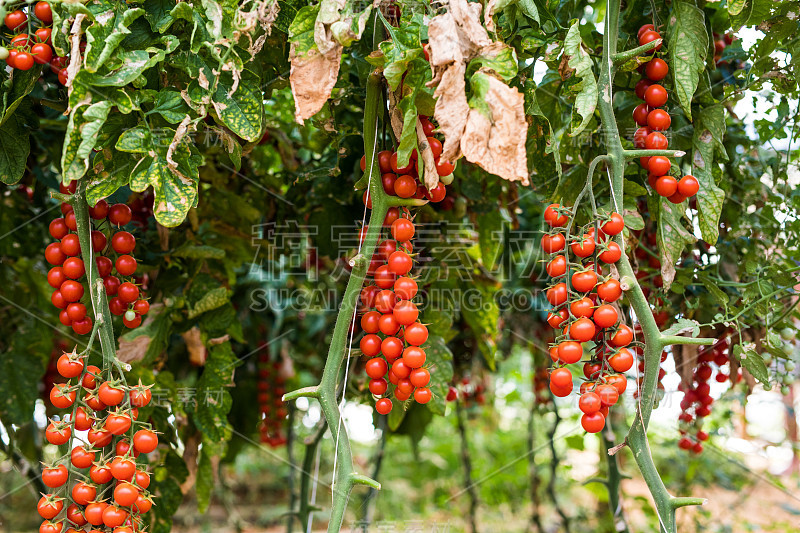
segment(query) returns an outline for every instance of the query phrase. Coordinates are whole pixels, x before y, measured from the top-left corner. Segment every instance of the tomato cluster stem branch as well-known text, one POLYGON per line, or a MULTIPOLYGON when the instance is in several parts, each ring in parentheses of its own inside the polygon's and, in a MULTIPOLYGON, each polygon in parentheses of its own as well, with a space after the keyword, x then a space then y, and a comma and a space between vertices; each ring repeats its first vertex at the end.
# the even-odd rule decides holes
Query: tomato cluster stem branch
POLYGON ((351 261, 352 268, 336 320, 327 358, 320 383, 316 386, 284 395, 284 402, 304 395, 317 398, 330 429, 336 450, 337 459, 332 489, 332 506, 328 532, 333 533, 340 531, 352 487, 358 483, 380 490, 380 484, 371 478, 355 473, 349 439, 343 423, 336 392, 343 365, 349 362, 349 332, 356 315, 356 305, 366 276, 370 261, 377 244, 389 206, 388 196, 383 190, 377 155, 377 118, 382 105, 380 74, 373 73, 368 79, 364 112, 364 150, 366 158, 368 197, 372 203, 368 229, 359 252, 351 261))
POLYGON ((664 39, 657 39, 651 42, 623 52, 615 53, 613 56, 613 64, 616 66, 622 65, 628 61, 654 49, 662 43, 664 39))
MULTIPOLYGON (((661 354, 665 341, 655 321, 649 304, 638 282, 626 253, 623 233, 613 237, 622 250, 622 256, 617 265, 621 279, 625 279, 624 287, 629 302, 641 326, 645 344, 644 353, 645 367, 636 414, 625 441, 632 451, 634 458, 653 497, 660 524, 660 531, 667 533, 676 533, 675 510, 675 499, 670 495, 657 470, 650 452, 646 431, 656 396, 661 354)), ((599 82, 598 108, 608 152, 612 197, 616 210, 620 213, 622 208, 624 175, 626 160, 639 156, 640 151, 623 149, 613 109, 613 80, 616 72, 615 59, 619 58, 616 49, 619 33, 620 0, 608 0, 603 39, 603 52, 599 82)), ((642 155, 655 155, 651 150, 642 155)), ((678 155, 674 150, 669 155, 678 155)), ((689 338, 679 337, 684 342, 689 338)))

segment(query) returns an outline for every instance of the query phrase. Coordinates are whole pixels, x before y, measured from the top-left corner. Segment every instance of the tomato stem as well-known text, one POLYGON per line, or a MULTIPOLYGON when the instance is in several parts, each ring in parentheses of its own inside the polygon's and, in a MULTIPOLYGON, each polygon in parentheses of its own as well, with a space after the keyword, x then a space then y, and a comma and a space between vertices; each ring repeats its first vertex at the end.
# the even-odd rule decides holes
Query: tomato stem
MULTIPOLYGON (((624 441, 632 451, 634 458, 653 497, 660 524, 660 531, 667 533, 676 533, 675 509, 680 506, 698 503, 699 499, 675 499, 670 495, 657 470, 650 452, 646 431, 656 397, 661 353, 664 347, 676 341, 676 336, 663 336, 657 325, 649 304, 637 280, 625 250, 625 242, 622 232, 613 238, 623 252, 617 264, 621 279, 626 279, 625 292, 641 326, 645 344, 644 352, 645 368, 635 418, 624 441), (674 501, 680 501, 681 505, 675 506, 674 501)), ((622 145, 613 108, 613 81, 616 71, 615 64, 625 55, 616 53, 619 29, 620 0, 608 0, 603 39, 603 55, 600 69, 598 107, 607 147, 613 207, 618 212, 622 212, 623 187, 626 161, 638 157, 656 155, 661 151, 643 150, 625 150, 622 145)), ((684 337, 677 337, 683 343, 710 344, 713 339, 691 339, 684 337)), ((684 153, 679 151, 666 151, 663 155, 680 157, 684 153)))
POLYGON ((365 175, 372 206, 367 233, 357 257, 362 260, 353 261, 353 266, 337 317, 321 381, 317 386, 302 389, 285 394, 282 398, 286 401, 300 397, 312 397, 317 398, 330 430, 336 449, 337 458, 332 489, 332 507, 328 529, 329 533, 340 532, 351 490, 355 484, 362 484, 380 490, 380 483, 368 477, 355 473, 349 439, 341 418, 337 389, 343 365, 348 364, 349 355, 348 334, 355 318, 356 306, 366 276, 370 261, 380 237, 384 219, 390 205, 389 197, 383 189, 377 155, 377 121, 379 108, 381 104, 381 74, 374 73, 368 78, 364 114, 364 151, 366 158, 366 170, 365 175))

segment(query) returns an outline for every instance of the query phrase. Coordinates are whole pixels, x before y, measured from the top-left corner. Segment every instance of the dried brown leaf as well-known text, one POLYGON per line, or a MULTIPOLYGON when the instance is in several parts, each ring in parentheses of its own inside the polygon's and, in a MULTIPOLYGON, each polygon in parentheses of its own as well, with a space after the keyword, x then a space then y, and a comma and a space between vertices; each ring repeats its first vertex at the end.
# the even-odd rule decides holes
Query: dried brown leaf
POLYGON ((459 62, 452 64, 445 70, 433 95, 437 99, 434 116, 439 125, 439 129, 444 135, 443 151, 441 155, 442 160, 454 162, 462 155, 461 146, 461 139, 464 132, 470 111, 465 92, 466 88, 465 77, 466 67, 465 63, 459 62))
POLYGON ((524 96, 515 88, 509 87, 494 77, 488 76, 489 86, 485 101, 491 112, 491 120, 477 109, 471 109, 461 142, 461 148, 467 160, 477 164, 489 172, 511 181, 520 181, 525 185, 529 185, 525 144, 527 132, 527 125, 524 112, 524 96))
POLYGON ((295 98, 295 118, 300 124, 318 112, 327 101, 337 80, 341 61, 342 46, 338 44, 325 54, 313 49, 301 56, 295 53, 295 46, 293 42, 290 51, 290 60, 291 64, 290 79, 291 88, 295 98))

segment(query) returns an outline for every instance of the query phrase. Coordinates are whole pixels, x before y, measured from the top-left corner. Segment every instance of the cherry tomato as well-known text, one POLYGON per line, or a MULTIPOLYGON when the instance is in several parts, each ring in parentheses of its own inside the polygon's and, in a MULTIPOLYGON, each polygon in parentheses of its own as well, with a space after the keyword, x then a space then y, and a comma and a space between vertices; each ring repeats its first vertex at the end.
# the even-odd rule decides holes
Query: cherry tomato
POLYGON ((609 366, 617 372, 627 372, 633 365, 634 359, 629 350, 624 348, 609 358, 609 366))
POLYGON ((552 227, 563 227, 569 220, 568 216, 563 214, 559 215, 556 209, 561 208, 560 204, 555 203, 550 205, 545 209, 544 216, 544 220, 552 227))
POLYGON ((122 226, 126 225, 131 221, 132 215, 131 209, 125 204, 115 204, 108 209, 108 218, 112 225, 122 226))
POLYGON ((404 344, 403 341, 396 337, 390 336, 382 339, 380 346, 380 352, 385 356, 388 361, 392 361, 401 356, 404 348, 404 344))
POLYGON ((567 291, 566 284, 562 282, 550 288, 546 292, 546 297, 548 301, 551 305, 556 306, 560 305, 566 302, 568 294, 567 291))
POLYGON ((570 325, 569 329, 569 333, 572 338, 580 342, 588 342, 595 336, 596 332, 595 325, 590 318, 583 317, 580 318, 570 325))
POLYGON ((555 278, 562 276, 566 273, 567 265, 567 260, 563 255, 559 255, 552 259, 546 266, 546 270, 549 276, 555 278))
POLYGON ((24 51, 19 51, 16 55, 14 59, 14 68, 24 71, 30 70, 34 64, 34 60, 33 56, 29 53, 24 51))
POLYGON ((671 164, 668 158, 663 156, 651 156, 648 165, 648 169, 653 175, 658 176, 663 176, 667 174, 671 168, 671 164))
POLYGON ((608 328, 614 326, 618 319, 618 313, 614 307, 608 304, 603 304, 594 311, 593 318, 595 325, 600 328, 608 328))
POLYGON ((691 197, 695 195, 699 190, 699 182, 693 175, 687 175, 682 177, 678 183, 677 192, 686 197, 691 197))
POLYGON ((81 481, 74 485, 71 492, 72 498, 75 503, 81 505, 86 505, 96 498, 97 492, 96 487, 81 481))
POLYGON ((48 273, 47 279, 50 286, 56 289, 60 288, 61 284, 67 279, 67 276, 65 275, 62 267, 52 267, 48 273))
POLYGON ((37 19, 46 25, 50 25, 53 21, 52 12, 49 3, 42 1, 35 3, 34 9, 34 13, 37 19))
POLYGON ((570 248, 574 255, 584 258, 589 256, 593 254, 595 249, 595 242, 593 237, 589 234, 585 234, 581 240, 573 242, 570 246, 570 248))
POLYGON ((570 371, 566 368, 557 368, 551 371, 550 378, 550 383, 559 388, 564 388, 568 386, 572 387, 572 375, 570 371))
POLYGON ((374 334, 367 334, 360 340, 359 347, 362 352, 366 355, 370 357, 375 357, 380 353, 381 341, 380 337, 374 334))
POLYGON ((108 382, 104 382, 99 386, 98 395, 99 399, 107 406, 115 406, 120 404, 123 400, 125 396, 125 393, 123 389, 115 387, 108 382))
POLYGON ((63 464, 56 467, 47 467, 42 469, 42 481, 47 487, 56 488, 63 486, 67 482, 68 476, 68 468, 63 464))
POLYGON ((388 389, 388 384, 386 380, 382 378, 377 379, 371 379, 369 383, 369 389, 372 394, 380 396, 386 393, 388 389))
POLYGON ((35 62, 39 64, 47 64, 51 61, 53 54, 52 48, 48 44, 42 43, 35 43, 31 49, 31 53, 35 62))
POLYGON ((594 413, 582 415, 581 420, 581 426, 589 433, 597 433, 601 431, 604 427, 605 423, 605 417, 599 412, 594 412, 594 413))
POLYGON ((646 24, 641 26, 637 33, 637 39, 641 38, 642 34, 646 32, 647 31, 655 31, 655 28, 653 24, 646 24))
POLYGON ((392 409, 393 405, 391 400, 387 398, 380 398, 376 403, 375 409, 379 414, 383 415, 387 415, 392 409))
POLYGON ((139 494, 139 490, 132 484, 128 482, 123 482, 118 484, 114 490, 114 501, 119 505, 123 507, 128 507, 134 504, 139 494))
POLYGON ((418 388, 414 393, 414 398, 417 403, 421 404, 425 404, 429 402, 432 398, 432 393, 430 389, 426 387, 422 388, 418 388))
MULTIPOLYGON (((409 370, 409 375, 411 369, 423 367, 426 359, 426 353, 422 348, 415 346, 409 346, 404 350, 401 361, 409 370)), ((393 369, 397 375, 403 379, 403 377, 398 374, 393 365, 393 369)))
POLYGON ((13 31, 18 29, 22 27, 27 21, 27 17, 23 11, 19 10, 15 10, 6 14, 4 22, 7 27, 13 31))
POLYGON ((586 392, 580 396, 578 404, 579 408, 583 413, 588 414, 599 412, 602 407, 600 397, 594 392, 586 392))
POLYGON ((597 274, 593 271, 589 270, 585 271, 576 272, 572 275, 571 280, 573 288, 579 292, 589 292, 594 288, 597 283, 597 274))
MULTIPOLYGON (((649 30, 642 33, 639 37, 639 45, 642 46, 658 39, 661 39, 661 35, 653 30, 649 30)), ((660 50, 664 42, 658 44, 655 48, 656 51, 660 50)))
POLYGON ((418 322, 417 322, 405 327, 404 335, 405 341, 412 346, 419 346, 425 343, 428 338, 428 330, 426 326, 418 322))
MULTIPOLYGON (((647 126, 654 131, 663 131, 668 129, 671 124, 671 118, 668 112, 662 109, 654 109, 649 112, 646 118, 647 126)), ((665 149, 668 143, 665 142, 664 145, 665 149)))
POLYGON ((669 67, 665 61, 659 58, 655 58, 648 62, 645 71, 647 78, 653 81, 660 81, 666 77, 669 71, 669 67))
POLYGON ((647 126, 647 117, 650 110, 646 103, 641 103, 637 105, 633 112, 633 117, 635 122, 640 126, 647 126))
POLYGON ((661 196, 665 197, 669 197, 676 193, 678 184, 674 177, 666 175, 667 176, 662 176, 657 179, 655 188, 657 193, 661 196))
POLYGON ((600 299, 607 302, 614 302, 621 296, 622 290, 619 281, 615 279, 611 279, 599 285, 597 292, 600 299))
POLYGON ((635 86, 635 93, 637 97, 643 100, 645 99, 645 93, 647 89, 653 83, 649 80, 643 77, 635 86))
POLYGON ((654 131, 649 134, 645 139, 644 148, 649 150, 654 149, 660 150, 661 149, 666 149, 668 146, 668 141, 666 137, 662 134, 658 132, 654 131))
POLYGON ((663 106, 668 101, 668 94, 665 88, 658 84, 653 84, 646 89, 644 98, 648 106, 655 108, 663 106))
POLYGON ((557 252, 563 250, 565 245, 565 237, 561 234, 552 234, 554 235, 545 234, 541 240, 542 249, 548 254, 557 252))
POLYGON ((394 284, 394 292, 401 300, 411 300, 416 295, 418 288, 416 281, 408 277, 399 277, 394 284))

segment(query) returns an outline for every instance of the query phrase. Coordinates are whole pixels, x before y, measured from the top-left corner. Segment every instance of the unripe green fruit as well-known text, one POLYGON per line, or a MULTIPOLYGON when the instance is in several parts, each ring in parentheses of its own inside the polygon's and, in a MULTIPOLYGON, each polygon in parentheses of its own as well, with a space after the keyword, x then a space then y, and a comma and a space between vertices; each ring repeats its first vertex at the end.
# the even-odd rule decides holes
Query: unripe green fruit
POLYGON ((8 49, 4 47, 0 47, 0 60, 4 60, 7 59, 10 54, 8 49))
POLYGON ((439 181, 443 183, 445 185, 450 185, 454 180, 454 176, 451 172, 451 174, 445 176, 441 176, 439 177, 439 181))
POLYGON ((796 337, 796 330, 787 326, 780 331, 780 334, 781 338, 785 341, 790 341, 795 339, 796 337))
POLYGON ((124 316, 125 320, 129 321, 133 321, 136 317, 136 313, 132 310, 127 310, 124 316))

